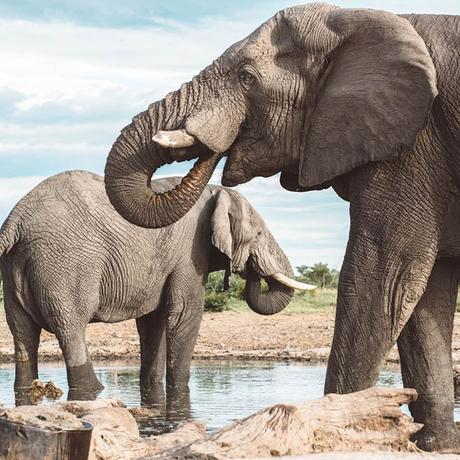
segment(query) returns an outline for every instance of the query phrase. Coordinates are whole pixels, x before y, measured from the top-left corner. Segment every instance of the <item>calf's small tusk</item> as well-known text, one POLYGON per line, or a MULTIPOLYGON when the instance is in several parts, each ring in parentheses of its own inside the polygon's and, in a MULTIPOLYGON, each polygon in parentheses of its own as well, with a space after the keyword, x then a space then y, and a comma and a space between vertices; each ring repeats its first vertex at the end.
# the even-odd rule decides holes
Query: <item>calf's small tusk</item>
POLYGON ((188 133, 184 128, 179 130, 169 131, 158 131, 152 138, 153 141, 157 143, 163 147, 170 148, 184 148, 192 146, 196 143, 196 138, 188 133))
POLYGON ((305 290, 311 290, 316 289, 316 286, 300 282, 292 279, 281 273, 276 273, 270 276, 276 280, 280 283, 286 286, 294 289, 305 290))

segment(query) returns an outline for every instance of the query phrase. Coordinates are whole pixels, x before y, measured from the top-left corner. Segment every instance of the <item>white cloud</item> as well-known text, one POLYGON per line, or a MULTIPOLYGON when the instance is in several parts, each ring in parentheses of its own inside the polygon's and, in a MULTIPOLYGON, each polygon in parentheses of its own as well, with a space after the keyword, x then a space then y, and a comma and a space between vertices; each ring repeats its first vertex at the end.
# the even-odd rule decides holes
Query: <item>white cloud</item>
POLYGON ((77 102, 82 95, 86 98, 99 97, 109 90, 113 101, 114 96, 121 101, 120 89, 135 91, 143 90, 149 92, 153 100, 176 88, 185 80, 189 79, 223 52, 225 48, 251 31, 252 27, 239 22, 205 20, 192 26, 187 26, 177 23, 167 29, 163 27, 143 29, 119 29, 87 27, 75 24, 3 20, 0 24, 0 85, 23 93, 27 96, 19 106, 24 109, 55 100, 64 100, 77 102))
POLYGON ((33 188, 44 179, 44 177, 38 176, 28 176, 26 177, 2 178, 0 180, 0 195, 1 199, 0 204, 0 215, 6 216, 20 199, 33 188))

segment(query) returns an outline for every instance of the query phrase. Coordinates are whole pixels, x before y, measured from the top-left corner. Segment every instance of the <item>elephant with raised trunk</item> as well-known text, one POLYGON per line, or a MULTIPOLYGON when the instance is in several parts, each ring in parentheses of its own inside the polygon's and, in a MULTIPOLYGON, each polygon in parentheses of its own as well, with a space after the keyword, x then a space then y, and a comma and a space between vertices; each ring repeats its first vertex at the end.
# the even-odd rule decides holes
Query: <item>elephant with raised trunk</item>
POLYGON ((280 174, 281 185, 289 191, 303 191, 333 187, 342 198, 350 202, 351 228, 339 284, 335 331, 325 385, 325 393, 356 391, 374 385, 387 351, 398 341, 404 384, 417 389, 420 398, 410 406, 416 421, 425 425, 415 436, 420 447, 431 450, 460 450, 460 438, 453 420, 454 397, 452 381, 451 345, 460 253, 458 204, 460 179, 460 16, 397 15, 382 11, 363 9, 344 9, 324 4, 311 4, 282 10, 243 40, 232 46, 194 79, 135 117, 113 145, 106 165, 106 189, 115 208, 129 221, 148 227, 165 225, 181 217, 198 197, 220 156, 227 156, 222 183, 231 186, 245 182, 254 177, 280 174), (195 156, 199 161, 174 192, 166 195, 153 195, 147 184, 158 165, 195 156))
MULTIPOLYGON (((127 222, 112 207, 105 192, 102 177, 89 172, 71 171, 51 177, 37 186, 17 204, 5 222, 0 233, 0 248, 6 318, 14 339, 16 370, 15 388, 21 400, 21 390, 28 387, 37 376, 37 353, 41 329, 55 333, 65 358, 71 399, 92 396, 102 388, 94 372, 85 342, 85 329, 89 322, 115 322, 136 318, 140 338, 141 360, 140 384, 143 395, 155 394, 156 386, 161 385, 165 368, 168 388, 176 394, 187 392, 190 364, 202 316, 204 290, 208 273, 217 270, 231 270, 247 278, 245 294, 248 305, 259 314, 270 315, 285 309, 293 294, 293 288, 312 288, 292 279, 293 273, 288 260, 269 231, 261 217, 242 195, 232 190, 217 186, 208 185, 189 213, 175 224, 161 229, 144 229, 127 222), (268 292, 261 292, 261 278, 265 278, 269 286, 268 292)), ((152 189, 156 192, 163 192, 178 185, 177 177, 152 181, 152 189)))

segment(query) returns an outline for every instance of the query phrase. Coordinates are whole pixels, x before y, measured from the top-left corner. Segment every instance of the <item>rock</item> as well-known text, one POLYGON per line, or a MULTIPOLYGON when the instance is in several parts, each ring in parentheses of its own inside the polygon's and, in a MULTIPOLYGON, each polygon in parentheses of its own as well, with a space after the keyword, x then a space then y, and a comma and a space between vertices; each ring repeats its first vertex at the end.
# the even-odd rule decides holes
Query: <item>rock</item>
POLYGON ((82 416, 87 414, 92 411, 96 410, 100 408, 109 407, 119 407, 123 408, 127 407, 119 400, 113 399, 106 398, 108 399, 100 399, 88 401, 70 401, 60 402, 53 405, 54 406, 78 416, 82 416))
POLYGON ((132 408, 128 408, 128 410, 133 417, 134 417, 137 422, 140 422, 148 420, 152 420, 153 418, 157 418, 161 413, 161 409, 157 408, 145 407, 134 407, 132 408))
POLYGON ((118 408, 101 408, 84 417, 85 420, 95 424, 91 446, 88 460, 133 460, 148 459, 157 454, 205 438, 206 434, 205 426, 198 422, 182 422, 174 432, 161 435, 142 438, 138 436, 137 426, 133 427, 134 419, 126 409, 118 408), (121 411, 126 411, 123 415, 121 411))
POLYGON ((89 460, 97 460, 113 458, 119 451, 123 452, 125 448, 135 443, 139 437, 139 433, 136 421, 126 408, 119 407, 101 407, 90 411, 82 418, 93 425, 93 433, 90 450, 89 460))

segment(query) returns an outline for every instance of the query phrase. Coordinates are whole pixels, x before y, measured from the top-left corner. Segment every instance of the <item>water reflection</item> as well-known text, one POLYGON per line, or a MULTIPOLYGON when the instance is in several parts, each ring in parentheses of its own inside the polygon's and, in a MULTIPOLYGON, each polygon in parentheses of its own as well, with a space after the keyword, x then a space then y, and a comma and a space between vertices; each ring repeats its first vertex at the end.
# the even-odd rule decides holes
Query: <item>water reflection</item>
MULTIPOLYGON (((149 394, 140 395, 139 382, 139 365, 130 363, 95 364, 95 368, 98 378, 105 387, 98 397, 120 399, 128 406, 146 405, 152 407, 154 416, 142 422, 141 427, 147 432, 153 433, 169 431, 174 427, 178 418, 189 417, 206 422, 211 431, 236 419, 241 418, 269 405, 280 402, 295 403, 322 396, 325 376, 325 366, 301 363, 228 362, 205 361, 207 362, 194 362, 191 370, 190 393, 178 398, 178 394, 165 397, 163 386, 156 388, 149 394)), ((0 402, 6 405, 14 405, 14 367, 10 365, 0 366, 0 402)), ((65 396, 67 391, 66 374, 64 365, 59 363, 41 364, 39 371, 40 380, 46 381, 51 380, 64 391, 65 396)), ((386 368, 381 373, 379 385, 395 387, 402 387, 401 374, 394 369, 386 368)), ((457 402, 456 415, 460 420, 459 402, 457 402)))

